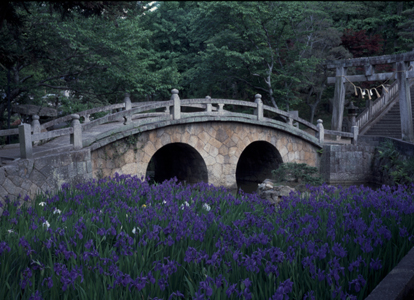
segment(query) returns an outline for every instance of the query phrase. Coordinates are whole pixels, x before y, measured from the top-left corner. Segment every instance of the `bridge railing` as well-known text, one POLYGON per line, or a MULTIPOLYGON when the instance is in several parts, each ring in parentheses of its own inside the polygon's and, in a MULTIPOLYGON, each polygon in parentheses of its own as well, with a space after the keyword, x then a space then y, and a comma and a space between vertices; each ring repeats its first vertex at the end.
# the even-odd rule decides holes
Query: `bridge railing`
POLYGON ((289 125, 298 129, 300 124, 311 130, 320 143, 324 143, 324 136, 327 134, 351 138, 353 143, 357 143, 358 131, 358 126, 352 127, 352 133, 328 130, 324 130, 322 120, 318 120, 316 126, 305 120, 288 112, 280 110, 270 106, 264 105, 261 99, 261 94, 256 94, 254 102, 228 99, 213 99, 209 97, 197 99, 186 99, 180 100, 178 94, 178 90, 174 89, 170 100, 166 101, 150 102, 146 102, 132 105, 128 95, 124 98, 124 103, 91 109, 85 111, 60 118, 40 125, 38 116, 33 116, 33 121, 31 125, 27 124, 22 124, 16 129, 6 130, 0 131, 0 136, 15 134, 19 134, 19 138, 21 158, 29 158, 33 157, 32 143, 35 143, 66 135, 70 135, 70 142, 75 150, 82 148, 82 132, 89 130, 94 127, 103 124, 111 122, 118 122, 123 119, 123 125, 141 126, 147 124, 155 123, 166 120, 176 120, 180 119, 204 116, 228 116, 255 120, 259 122, 275 124, 279 124, 281 122, 265 116, 265 112, 269 112, 275 114, 282 120, 289 125), (253 113, 244 113, 232 112, 224 109, 224 105, 240 106, 253 108, 253 113), (115 109, 123 109, 122 111, 111 113, 91 121, 88 117, 94 113, 117 110, 115 109), (43 132, 46 129, 60 123, 72 121, 71 127, 43 132), (186 112, 182 111, 182 107, 189 107, 198 108, 202 110, 197 112, 186 112), (85 119, 83 124, 80 123, 80 116, 85 119), (163 112, 155 112, 161 108, 163 112), (134 119, 139 121, 132 122, 134 119))

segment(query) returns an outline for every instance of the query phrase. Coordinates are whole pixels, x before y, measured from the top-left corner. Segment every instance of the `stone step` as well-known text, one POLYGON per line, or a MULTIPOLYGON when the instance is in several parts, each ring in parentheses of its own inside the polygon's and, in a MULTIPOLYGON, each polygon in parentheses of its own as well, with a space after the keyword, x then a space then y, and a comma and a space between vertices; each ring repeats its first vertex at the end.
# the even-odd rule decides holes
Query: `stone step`
MULTIPOLYGON (((365 133, 365 135, 373 135, 393 137, 399 139, 401 138, 400 107, 398 101, 384 116, 365 133)), ((411 98, 413 117, 414 115, 414 87, 411 87, 411 98)))

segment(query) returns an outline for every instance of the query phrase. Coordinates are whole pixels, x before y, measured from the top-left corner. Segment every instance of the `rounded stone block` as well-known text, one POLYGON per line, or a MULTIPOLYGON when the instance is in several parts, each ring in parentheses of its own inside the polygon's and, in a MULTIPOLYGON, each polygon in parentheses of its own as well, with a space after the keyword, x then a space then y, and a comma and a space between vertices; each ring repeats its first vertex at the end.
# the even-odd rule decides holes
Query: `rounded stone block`
POLYGON ((171 141, 172 143, 176 143, 181 142, 181 134, 175 133, 176 134, 172 134, 171 137, 171 141))
POLYGON ((209 156, 205 158, 205 164, 208 166, 210 166, 216 163, 216 161, 214 157, 210 156, 209 156))
POLYGON ((153 143, 149 141, 145 146, 144 145, 143 152, 144 152, 149 155, 151 156, 156 152, 156 148, 154 147, 153 143))
POLYGON ((211 156, 216 157, 218 155, 219 151, 216 147, 212 146, 211 145, 210 150, 209 152, 211 156))
POLYGON ((211 138, 211 137, 207 132, 203 131, 204 132, 201 132, 198 136, 199 139, 206 143, 208 143, 208 142, 211 138))
POLYGON ((211 147, 212 147, 208 142, 204 147, 203 149, 208 153, 209 153, 211 147))
POLYGON ((123 155, 125 163, 128 164, 135 162, 135 151, 134 153, 133 149, 130 149, 123 155))
POLYGON ((198 137, 195 135, 191 135, 189 140, 188 143, 190 145, 195 148, 197 144, 198 140, 198 137))
POLYGON ((130 163, 128 164, 127 164, 121 167, 121 170, 122 174, 132 174, 132 175, 136 174, 136 169, 137 165, 134 163, 130 163))
POLYGON ((196 148, 198 150, 204 150, 205 144, 201 139, 198 139, 197 142, 196 146, 193 148, 196 148))
POLYGON ((222 145, 219 149, 219 153, 222 155, 227 155, 229 150, 227 146, 226 145, 222 145))
POLYGON ((169 135, 170 134, 166 134, 164 133, 163 135, 158 138, 160 139, 163 146, 164 146, 171 143, 171 139, 169 135))
POLYGON ((216 138, 211 138, 209 141, 210 144, 218 149, 222 146, 222 143, 215 139, 216 138))
POLYGON ((229 147, 228 154, 230 157, 237 155, 236 154, 237 149, 238 151, 238 147, 231 147, 230 149, 229 147))
POLYGON ((224 156, 219 154, 220 155, 218 155, 215 157, 217 165, 218 164, 223 164, 224 162, 224 156))
POLYGON ((185 131, 181 136, 181 142, 184 143, 188 143, 191 135, 190 134, 189 132, 185 131))

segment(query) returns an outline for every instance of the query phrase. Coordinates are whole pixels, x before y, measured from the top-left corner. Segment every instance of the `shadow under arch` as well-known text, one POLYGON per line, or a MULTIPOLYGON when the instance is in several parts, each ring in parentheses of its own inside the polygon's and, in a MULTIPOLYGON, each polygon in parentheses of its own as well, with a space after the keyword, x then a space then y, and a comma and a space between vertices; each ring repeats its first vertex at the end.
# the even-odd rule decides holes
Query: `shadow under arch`
POLYGON ((238 161, 236 169, 236 180, 238 188, 242 188, 246 192, 252 192, 257 190, 257 184, 262 182, 267 178, 271 179, 272 175, 271 171, 277 169, 279 165, 284 162, 278 150, 270 143, 266 141, 255 141, 248 145, 242 153, 238 161))
POLYGON ((164 146, 155 152, 148 165, 146 172, 146 177, 150 177, 154 182, 163 182, 164 180, 168 180, 176 176, 179 182, 193 183, 202 182, 208 182, 208 174, 207 167, 202 157, 196 149, 189 145, 184 143, 172 143, 164 146))

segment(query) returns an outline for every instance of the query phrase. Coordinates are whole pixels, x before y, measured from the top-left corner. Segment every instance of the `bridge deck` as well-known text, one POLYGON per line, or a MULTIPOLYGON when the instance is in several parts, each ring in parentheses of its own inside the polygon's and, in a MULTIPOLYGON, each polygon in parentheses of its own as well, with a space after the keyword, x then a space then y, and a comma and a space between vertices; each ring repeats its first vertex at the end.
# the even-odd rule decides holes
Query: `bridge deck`
MULTIPOLYGON (((70 143, 70 139, 69 134, 65 136, 57 137, 50 141, 45 143, 40 143, 40 145, 35 145, 33 148, 33 156, 38 157, 61 152, 67 151, 72 149, 73 147, 70 143)), ((87 130, 82 132, 82 140, 90 139, 99 134, 110 131, 117 127, 124 126, 122 121, 118 121, 99 125, 87 130)), ((9 145, 4 145, 0 150, 0 159, 2 160, 2 164, 8 161, 14 160, 20 158, 20 144, 13 144, 9 145)))

